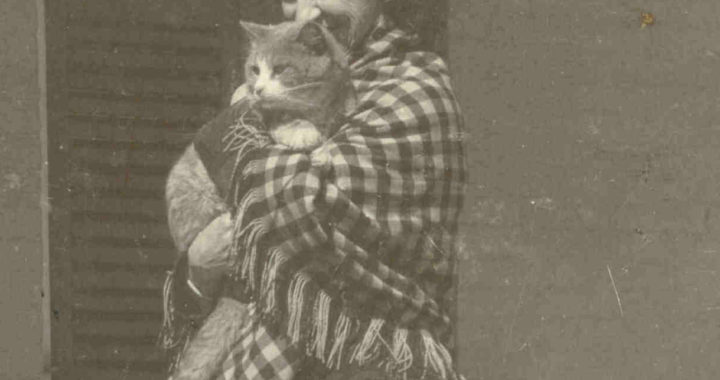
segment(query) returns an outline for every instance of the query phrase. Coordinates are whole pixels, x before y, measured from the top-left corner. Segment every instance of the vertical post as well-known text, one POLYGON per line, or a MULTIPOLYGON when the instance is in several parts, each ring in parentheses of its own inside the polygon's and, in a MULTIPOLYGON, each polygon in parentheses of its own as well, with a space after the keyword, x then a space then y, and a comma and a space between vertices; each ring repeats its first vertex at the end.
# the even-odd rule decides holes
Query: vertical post
POLYGON ((49 206, 52 210, 49 214, 47 236, 48 242, 49 286, 52 291, 50 302, 50 339, 51 371, 53 380, 70 379, 73 365, 72 318, 72 258, 70 254, 71 239, 70 230, 70 214, 67 205, 70 192, 68 177, 68 153, 71 141, 67 138, 66 127, 66 63, 67 46, 65 32, 68 22, 66 0, 45 0, 46 51, 47 105, 47 175, 49 206))
POLYGON ((38 81, 39 95, 38 110, 40 119, 41 169, 40 205, 41 213, 42 275, 41 295, 42 299, 42 324, 43 328, 42 347, 42 365, 44 378, 49 379, 51 368, 51 308, 50 299, 51 295, 50 282, 49 228, 49 219, 50 207, 48 189, 48 160, 47 151, 48 147, 47 108, 46 44, 45 5, 43 0, 36 0, 38 26, 37 31, 38 59, 38 81))
POLYGON ((2 260, 0 267, 0 296, 2 307, 0 326, 0 379, 30 378, 35 379, 42 378, 43 336, 43 321, 42 317, 43 301, 43 259, 40 198, 42 185, 41 153, 42 125, 41 115, 42 101, 42 78, 39 72, 42 66, 42 21, 38 1, 16 0, 3 0, 0 5, 3 20, 0 24, 1 45, 3 50, 0 56, 0 81, 2 85, 0 107, 3 123, 0 135, 1 144, 0 155, 0 254, 2 260))

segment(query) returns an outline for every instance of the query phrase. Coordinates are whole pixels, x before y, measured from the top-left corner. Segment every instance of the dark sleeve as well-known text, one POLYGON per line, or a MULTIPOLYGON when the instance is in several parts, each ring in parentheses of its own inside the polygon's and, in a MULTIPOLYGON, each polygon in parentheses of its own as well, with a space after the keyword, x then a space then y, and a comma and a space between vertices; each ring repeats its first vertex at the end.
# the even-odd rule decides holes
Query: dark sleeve
POLYGON ((242 115, 248 111, 248 104, 244 101, 240 101, 225 109, 213 119, 208 122, 197 132, 193 141, 196 150, 200 158, 207 170, 210 177, 216 186, 221 197, 226 200, 232 186, 233 173, 235 162, 235 153, 232 151, 226 151, 225 146, 224 137, 230 132, 231 128, 242 115))

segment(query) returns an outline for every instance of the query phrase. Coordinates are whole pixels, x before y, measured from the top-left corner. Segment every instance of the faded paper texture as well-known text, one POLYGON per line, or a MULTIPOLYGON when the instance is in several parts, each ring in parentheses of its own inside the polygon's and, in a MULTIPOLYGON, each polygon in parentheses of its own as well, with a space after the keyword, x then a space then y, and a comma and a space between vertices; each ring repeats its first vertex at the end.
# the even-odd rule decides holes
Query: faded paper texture
MULTIPOLYGON (((718 267, 720 132, 718 109, 720 63, 720 3, 714 0, 601 1, 597 0, 536 1, 450 0, 447 48, 454 86, 466 117, 467 151, 470 179, 462 227, 458 333, 460 366, 467 379, 714 379, 720 371, 718 267)), ((43 125, 43 2, 7 0, 0 3, 0 252, 0 379, 48 379, 51 367, 43 369, 49 335, 46 324, 86 327, 72 345, 62 346, 65 331, 52 331, 59 365, 92 361, 98 366, 88 373, 112 374, 104 378, 141 379, 158 378, 159 368, 134 364, 158 358, 130 343, 92 335, 96 318, 120 318, 120 332, 132 331, 144 347, 152 347, 159 304, 150 296, 132 312, 67 316, 64 309, 50 309, 44 318, 42 305, 48 294, 71 309, 89 299, 76 294, 67 300, 43 281, 43 204, 54 204, 43 199, 43 149, 48 132, 43 125)), ((150 294, 160 285, 164 267, 157 263, 147 269, 158 281, 138 282, 138 274, 110 259, 92 279, 66 279, 59 284, 114 281, 138 284, 150 294)), ((168 23, 183 24, 182 12, 151 8, 168 23)), ((138 263, 152 262, 151 248, 128 247, 138 263)), ((116 208, 161 209, 161 204, 118 201, 116 208)), ((151 156, 105 156, 112 166, 151 156)), ((142 135, 155 141, 182 141, 158 131, 142 135)), ((101 228, 104 222, 75 220, 79 229, 101 228)), ((206 8, 184 1, 199 19, 206 8)), ((203 82, 189 81, 188 88, 210 92, 203 82)), ((118 127, 115 137, 140 136, 118 127)), ((212 90, 220 99, 227 90, 216 83, 212 90)), ((56 366, 53 378, 69 378, 56 366)), ((151 232, 151 228, 136 228, 133 234, 151 232)), ((171 152, 156 155, 170 162, 171 152)), ((58 120, 50 113, 48 129, 58 120)))

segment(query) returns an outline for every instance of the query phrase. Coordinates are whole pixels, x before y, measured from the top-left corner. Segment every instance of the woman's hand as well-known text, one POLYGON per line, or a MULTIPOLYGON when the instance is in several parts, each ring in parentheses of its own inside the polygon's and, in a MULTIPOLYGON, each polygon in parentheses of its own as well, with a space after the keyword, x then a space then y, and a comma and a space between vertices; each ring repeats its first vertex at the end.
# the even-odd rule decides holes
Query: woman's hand
POLYGON ((203 230, 199 233, 188 250, 188 257, 189 271, 188 278, 201 294, 205 297, 214 297, 223 277, 230 271, 232 262, 231 249, 234 226, 230 213, 226 212, 215 219, 203 230))
POLYGON ((313 21, 323 24, 328 28, 335 38, 348 48, 352 48, 354 44, 360 43, 376 24, 381 11, 382 0, 282 0, 283 15, 286 19, 304 22, 313 21))

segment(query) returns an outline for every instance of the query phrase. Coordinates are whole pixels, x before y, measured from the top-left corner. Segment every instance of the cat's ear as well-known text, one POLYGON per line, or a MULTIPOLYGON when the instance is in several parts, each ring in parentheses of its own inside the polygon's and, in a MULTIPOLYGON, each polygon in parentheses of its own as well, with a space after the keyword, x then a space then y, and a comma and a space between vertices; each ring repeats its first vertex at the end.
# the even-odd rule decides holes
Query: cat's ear
POLYGON ((252 41, 262 38, 267 35, 271 28, 268 26, 254 23, 245 21, 240 21, 240 24, 252 41))
POLYGON ((298 34, 297 41, 306 47, 316 55, 322 55, 329 51, 325 34, 321 26, 313 22, 309 22, 303 25, 298 34))

